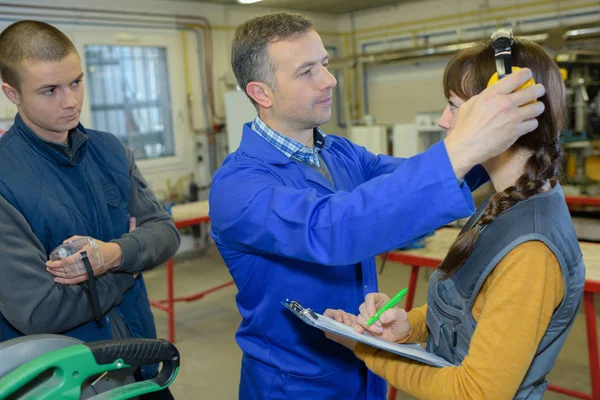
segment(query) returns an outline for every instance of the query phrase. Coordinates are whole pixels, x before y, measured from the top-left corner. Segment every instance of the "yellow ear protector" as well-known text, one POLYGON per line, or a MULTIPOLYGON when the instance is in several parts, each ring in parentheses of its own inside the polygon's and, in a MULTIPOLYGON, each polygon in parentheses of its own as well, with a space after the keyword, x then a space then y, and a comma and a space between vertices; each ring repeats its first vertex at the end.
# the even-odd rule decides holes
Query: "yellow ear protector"
POLYGON ((566 82, 568 79, 569 73, 568 75, 568 70, 565 68, 560 68, 559 70, 563 81, 566 82))
MULTIPOLYGON (((515 71, 521 70, 519 69, 521 68, 512 66, 512 46, 514 42, 513 34, 511 29, 503 28, 494 32, 491 36, 492 44, 495 54, 496 70, 498 71, 488 80, 487 88, 496 83, 501 79, 515 71)), ((536 85, 532 77, 526 82, 516 90, 519 90, 536 85)))

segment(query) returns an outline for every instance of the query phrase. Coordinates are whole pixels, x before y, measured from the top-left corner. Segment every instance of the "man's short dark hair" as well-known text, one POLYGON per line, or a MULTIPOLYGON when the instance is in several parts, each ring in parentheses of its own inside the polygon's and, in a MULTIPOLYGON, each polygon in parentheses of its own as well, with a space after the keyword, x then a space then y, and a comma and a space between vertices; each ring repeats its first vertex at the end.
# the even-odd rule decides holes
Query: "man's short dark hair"
POLYGON ((77 54, 76 48, 68 37, 54 26, 39 21, 23 20, 9 25, 0 35, 0 76, 3 82, 7 83, 17 89, 20 89, 20 72, 23 61, 42 61, 59 62, 71 53, 77 54))
MULTIPOLYGON (((267 47, 270 43, 282 40, 292 39, 302 36, 312 29, 314 25, 312 21, 304 16, 296 13, 281 12, 268 14, 248 20, 237 28, 235 34, 232 46, 232 55, 231 60, 234 73, 241 89, 245 91, 247 84, 254 81, 267 83, 271 88, 275 89, 274 74, 274 67, 268 56, 267 47)), ((252 102, 257 106, 256 102, 251 98, 252 102)))

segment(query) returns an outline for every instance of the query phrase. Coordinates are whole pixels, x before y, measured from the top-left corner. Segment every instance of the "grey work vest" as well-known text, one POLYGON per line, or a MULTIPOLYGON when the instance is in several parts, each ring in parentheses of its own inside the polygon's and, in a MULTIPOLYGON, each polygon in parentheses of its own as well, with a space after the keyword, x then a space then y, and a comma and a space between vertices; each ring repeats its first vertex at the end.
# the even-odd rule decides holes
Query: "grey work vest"
MULTIPOLYGON (((471 338, 477 325, 472 313, 473 304, 484 282, 504 256, 517 246, 528 241, 541 241, 551 249, 560 264, 565 285, 564 298, 552 317, 528 371, 516 394, 514 399, 541 399, 547 385, 545 377, 552 368, 574 321, 582 298, 585 270, 579 245, 561 187, 557 185, 548 192, 536 195, 516 205, 499 215, 492 223, 485 226, 473 251, 463 266, 449 279, 441 279, 438 270, 431 277, 428 295, 427 325, 430 332, 426 349, 459 366, 469 351, 471 338)), ((481 205, 465 227, 466 230, 475 223, 486 207, 487 201, 481 205)), ((522 268, 536 268, 536 265, 522 265, 522 268)))

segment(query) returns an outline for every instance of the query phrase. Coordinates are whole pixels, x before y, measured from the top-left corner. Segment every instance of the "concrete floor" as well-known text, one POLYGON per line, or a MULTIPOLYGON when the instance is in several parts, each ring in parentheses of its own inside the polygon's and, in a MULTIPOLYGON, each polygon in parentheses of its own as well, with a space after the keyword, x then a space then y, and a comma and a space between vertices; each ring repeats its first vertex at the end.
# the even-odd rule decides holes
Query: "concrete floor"
MULTIPOLYGON (((177 400, 194 400, 199 399, 232 400, 237 399, 241 353, 233 337, 241 319, 235 304, 236 287, 230 286, 193 303, 178 303, 176 307, 176 345, 181 354, 181 366, 179 375, 171 387, 172 392, 177 400)), ((587 347, 583 311, 578 317, 555 366, 548 379, 552 383, 586 392, 590 392, 590 378, 588 370, 587 347)), ((196 292, 230 280, 230 276, 215 247, 209 247, 205 252, 176 261, 175 294, 180 296, 196 292)), ((387 293, 394 293, 407 285, 409 268, 400 264, 388 262, 380 279, 380 290, 387 293)), ((144 274, 151 299, 164 298, 166 293, 166 270, 163 266, 144 274)), ((418 282, 415 305, 422 305, 426 299, 428 274, 423 270, 418 282)), ((167 338, 167 313, 154 309, 159 338, 167 338)), ((543 399, 567 399, 564 395, 548 392, 543 399)), ((398 399, 413 399, 399 392, 398 399)), ((596 310, 600 312, 600 299, 596 298, 596 310)))

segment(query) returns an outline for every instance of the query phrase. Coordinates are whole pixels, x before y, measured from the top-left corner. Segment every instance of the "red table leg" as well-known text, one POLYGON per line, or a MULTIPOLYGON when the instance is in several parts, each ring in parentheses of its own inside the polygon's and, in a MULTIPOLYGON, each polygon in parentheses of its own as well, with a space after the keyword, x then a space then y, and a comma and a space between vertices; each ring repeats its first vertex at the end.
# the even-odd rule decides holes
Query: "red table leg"
MULTIPOLYGON (((184 301, 188 302, 198 300, 209 294, 234 284, 234 282, 232 281, 210 288, 202 292, 182 297, 174 297, 174 259, 172 258, 167 261, 167 298, 157 301, 149 300, 151 306, 155 307, 168 313, 168 336, 170 342, 175 343, 175 322, 174 307, 176 302, 184 301)), ((206 223, 210 221, 208 215, 199 217, 175 222, 175 226, 179 229, 180 228, 206 223)))
POLYGON ((174 299, 174 284, 173 279, 174 259, 172 258, 167 261, 167 297, 168 311, 167 309, 168 317, 168 328, 169 340, 171 343, 175 343, 175 332, 174 299))
POLYGON ((395 388, 390 386, 388 398, 388 400, 395 400, 397 395, 397 392, 395 388))
POLYGON ((167 260, 167 298, 158 301, 154 300, 149 301, 152 306, 164 311, 168 313, 168 336, 170 342, 175 343, 175 317, 174 313, 175 309, 175 303, 184 301, 189 302, 201 299, 209 294, 234 285, 234 281, 230 281, 205 290, 201 292, 182 297, 174 297, 174 259, 167 260))
POLYGON ((596 317, 594 303, 594 293, 590 292, 584 292, 584 309, 586 321, 589 361, 589 365, 591 377, 592 397, 593 400, 600 400, 600 366, 598 350, 598 341, 596 323, 596 317))
POLYGON ((408 291, 406 299, 405 309, 407 312, 412 309, 416 288, 419 271, 420 266, 411 266, 411 271, 409 280, 408 291))

